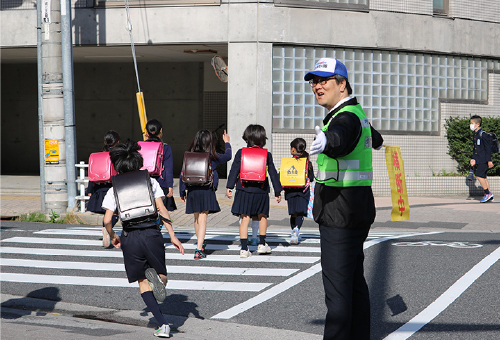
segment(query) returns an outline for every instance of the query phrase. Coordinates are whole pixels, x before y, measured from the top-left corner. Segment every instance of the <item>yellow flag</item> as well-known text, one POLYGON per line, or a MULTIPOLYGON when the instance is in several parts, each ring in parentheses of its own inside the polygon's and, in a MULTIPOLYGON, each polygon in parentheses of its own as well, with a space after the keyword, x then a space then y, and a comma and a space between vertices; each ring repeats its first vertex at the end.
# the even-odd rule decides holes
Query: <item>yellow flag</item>
POLYGON ((399 146, 392 146, 386 145, 385 154, 391 189, 391 195, 393 208, 391 212, 391 220, 396 221, 409 220, 410 216, 410 210, 405 179, 404 166, 403 160, 401 156, 401 151, 399 146))

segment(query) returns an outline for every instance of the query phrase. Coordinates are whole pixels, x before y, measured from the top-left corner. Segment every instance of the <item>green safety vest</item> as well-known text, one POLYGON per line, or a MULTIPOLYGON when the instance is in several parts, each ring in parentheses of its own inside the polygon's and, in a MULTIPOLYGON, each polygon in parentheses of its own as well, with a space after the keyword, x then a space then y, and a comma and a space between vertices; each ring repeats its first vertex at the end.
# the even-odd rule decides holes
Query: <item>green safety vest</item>
MULTIPOLYGON (((317 158, 318 170, 316 181, 328 186, 337 187, 371 186, 373 177, 372 156, 372 140, 371 127, 361 106, 359 105, 348 105, 339 110, 332 118, 344 111, 348 111, 354 113, 360 120, 362 129, 358 143, 352 152, 347 155, 336 158, 329 158, 325 153, 320 153, 317 158)), ((321 130, 327 131, 330 121, 321 130)))

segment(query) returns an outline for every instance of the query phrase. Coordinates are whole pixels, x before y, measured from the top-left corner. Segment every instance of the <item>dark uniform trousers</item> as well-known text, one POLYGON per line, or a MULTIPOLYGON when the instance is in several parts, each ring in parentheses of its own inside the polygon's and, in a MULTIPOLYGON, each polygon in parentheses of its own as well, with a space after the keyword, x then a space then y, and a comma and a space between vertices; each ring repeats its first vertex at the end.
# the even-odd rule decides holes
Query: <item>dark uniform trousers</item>
POLYGON ((364 259, 363 244, 368 235, 369 227, 360 230, 330 227, 320 225, 321 247, 321 262, 327 312, 324 333, 324 339, 333 340, 370 340, 370 304, 368 287, 363 272, 363 265, 364 259))

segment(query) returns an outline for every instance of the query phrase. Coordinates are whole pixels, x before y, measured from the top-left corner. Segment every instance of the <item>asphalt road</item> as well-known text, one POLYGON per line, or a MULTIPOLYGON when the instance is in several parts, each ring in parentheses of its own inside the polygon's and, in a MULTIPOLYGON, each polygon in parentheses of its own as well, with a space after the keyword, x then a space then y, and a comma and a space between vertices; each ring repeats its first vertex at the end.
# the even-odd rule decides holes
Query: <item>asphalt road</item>
MULTIPOLYGON (((500 339, 499 304, 500 288, 498 284, 500 249, 500 241, 495 233, 440 231, 431 232, 382 230, 377 227, 365 244, 365 271, 371 294, 372 310, 372 339, 500 339)), ((209 232, 207 260, 193 261, 192 230, 179 228, 176 232, 187 248, 186 255, 181 256, 167 244, 167 267, 169 271, 169 295, 161 307, 163 313, 172 316, 175 328, 189 334, 189 320, 222 321, 224 325, 247 325, 285 331, 303 332, 297 338, 315 338, 323 332, 325 309, 319 262, 319 234, 312 228, 305 231, 305 241, 297 246, 288 246, 287 229, 270 231, 267 238, 274 251, 270 256, 254 256, 248 259, 239 259, 236 229, 226 228, 209 232)), ((28 296, 53 302, 53 311, 57 311, 58 302, 63 302, 95 307, 137 311, 152 324, 136 286, 127 283, 120 250, 103 248, 100 241, 101 233, 98 227, 1 221, 1 293, 13 297, 3 302, 2 307, 10 307, 14 300, 28 296)), ((12 311, 2 308, 2 318, 10 324, 37 317, 33 315, 13 318, 12 311)), ((123 320, 114 320, 110 315, 109 321, 127 322, 123 320)))

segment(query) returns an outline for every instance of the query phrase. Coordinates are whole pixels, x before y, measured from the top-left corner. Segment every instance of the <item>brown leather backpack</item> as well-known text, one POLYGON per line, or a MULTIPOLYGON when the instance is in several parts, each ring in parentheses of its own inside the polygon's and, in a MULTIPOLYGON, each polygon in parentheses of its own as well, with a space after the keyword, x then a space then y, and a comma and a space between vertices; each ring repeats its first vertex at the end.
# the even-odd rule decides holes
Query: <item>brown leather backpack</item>
POLYGON ((213 173, 211 168, 210 153, 202 152, 191 152, 187 151, 184 155, 182 170, 182 180, 185 184, 190 185, 211 185, 213 181, 213 173))

